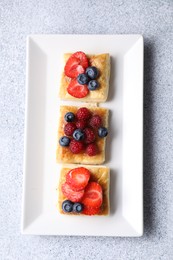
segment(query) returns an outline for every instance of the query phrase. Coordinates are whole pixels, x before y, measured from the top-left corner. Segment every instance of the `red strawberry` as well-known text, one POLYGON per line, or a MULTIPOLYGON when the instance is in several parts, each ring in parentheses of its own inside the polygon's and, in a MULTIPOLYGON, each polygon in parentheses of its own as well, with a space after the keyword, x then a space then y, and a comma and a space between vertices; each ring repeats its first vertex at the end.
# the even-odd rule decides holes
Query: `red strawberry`
POLYGON ((80 120, 76 122, 76 127, 83 130, 87 125, 87 121, 84 120, 80 120))
POLYGON ((81 152, 84 148, 84 144, 82 142, 78 141, 77 141, 73 139, 74 140, 71 140, 69 147, 72 153, 77 154, 81 152))
POLYGON ((96 144, 94 143, 89 144, 86 148, 86 153, 90 156, 96 156, 94 155, 98 154, 98 148, 96 144))
POLYGON ((87 120, 91 117, 91 113, 88 108, 84 107, 82 107, 78 109, 76 116, 78 119, 79 120, 87 120))
POLYGON ((82 204, 83 202, 84 206, 94 208, 99 208, 101 206, 103 199, 102 191, 102 187, 96 182, 91 182, 86 186, 84 195, 82 199, 82 204))
POLYGON ((87 57, 85 53, 80 51, 76 52, 71 56, 77 58, 80 60, 80 66, 81 64, 84 69, 85 69, 89 66, 87 57))
POLYGON ((84 190, 79 191, 75 191, 71 189, 70 185, 68 183, 64 183, 61 188, 62 188, 62 192, 66 198, 73 202, 80 202, 84 194, 84 190))
POLYGON ((70 136, 72 136, 75 129, 76 129, 76 125, 74 123, 70 122, 66 124, 64 128, 64 131, 65 135, 70 136))
POLYGON ((86 144, 89 144, 94 142, 96 137, 95 138, 95 134, 94 131, 90 128, 85 128, 83 132, 85 133, 85 139, 84 140, 86 144))
POLYGON ((85 206, 82 212, 82 214, 89 215, 95 215, 99 213, 100 209, 101 208, 93 208, 87 207, 85 206))
POLYGON ((102 120, 100 116, 98 115, 94 115, 90 120, 90 124, 93 128, 97 128, 101 126, 102 124, 102 120))
POLYGON ((78 98, 82 98, 86 96, 88 96, 86 95, 90 92, 89 91, 87 87, 87 85, 83 85, 79 84, 77 80, 76 79, 72 79, 69 84, 67 88, 67 92, 72 96, 78 98))
POLYGON ((80 60, 78 58, 71 56, 70 57, 69 59, 68 59, 64 68, 65 75, 71 78, 75 78, 76 77, 80 74, 85 72, 85 70, 81 64, 80 66, 80 60))
POLYGON ((73 190, 78 191, 83 190, 86 186, 88 183, 90 176, 90 171, 87 169, 83 167, 77 167, 79 168, 75 168, 69 171, 66 176, 66 181, 70 186, 73 190))

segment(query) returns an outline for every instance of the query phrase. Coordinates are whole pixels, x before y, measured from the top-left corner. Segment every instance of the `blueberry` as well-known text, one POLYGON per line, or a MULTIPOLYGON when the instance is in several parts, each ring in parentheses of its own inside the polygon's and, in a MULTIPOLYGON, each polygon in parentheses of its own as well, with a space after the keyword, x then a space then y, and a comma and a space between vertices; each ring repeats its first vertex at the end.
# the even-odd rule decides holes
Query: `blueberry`
POLYGON ((83 208, 83 204, 79 203, 74 203, 73 207, 73 211, 77 213, 78 213, 82 212, 83 208))
POLYGON ((75 140, 80 141, 84 139, 84 134, 82 130, 80 129, 76 129, 73 133, 73 137, 75 140))
POLYGON ((79 74, 77 78, 78 83, 82 85, 87 84, 89 80, 88 76, 86 74, 82 73, 83 74, 79 74))
POLYGON ((88 85, 88 89, 92 91, 97 89, 99 86, 99 85, 98 81, 94 80, 90 80, 92 81, 89 81, 88 85))
POLYGON ((99 137, 106 137, 108 135, 108 131, 106 127, 101 127, 98 129, 98 133, 99 137))
POLYGON ((65 200, 64 202, 63 200, 62 207, 63 211, 66 212, 72 212, 73 210, 73 205, 74 203, 69 200, 65 200))
POLYGON ((98 77, 99 73, 98 69, 94 66, 90 66, 92 67, 88 67, 86 70, 86 73, 90 79, 96 79, 98 77))
POLYGON ((70 138, 66 137, 68 136, 64 136, 60 138, 59 143, 61 146, 69 146, 70 142, 70 138))
POLYGON ((64 118, 66 122, 73 122, 75 119, 75 115, 71 112, 69 112, 65 114, 64 118))

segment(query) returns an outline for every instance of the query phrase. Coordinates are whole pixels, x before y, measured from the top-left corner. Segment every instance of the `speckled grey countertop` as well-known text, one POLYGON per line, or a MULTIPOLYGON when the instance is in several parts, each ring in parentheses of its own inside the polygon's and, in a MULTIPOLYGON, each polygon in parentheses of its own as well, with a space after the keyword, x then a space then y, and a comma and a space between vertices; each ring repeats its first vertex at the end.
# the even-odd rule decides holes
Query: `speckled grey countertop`
POLYGON ((173 1, 169 0, 148 1, 98 0, 93 1, 75 0, 48 0, 37 1, 13 0, 1 0, 0 6, 0 142, 0 259, 30 259, 34 260, 69 259, 119 259, 156 260, 160 259, 167 260, 173 259, 173 159, 173 75, 173 1), (145 42, 144 112, 144 236, 139 238, 74 237, 56 237, 24 236, 20 234, 23 154, 25 103, 25 73, 26 39, 27 34, 54 34, 89 34, 123 34, 143 34, 145 42))

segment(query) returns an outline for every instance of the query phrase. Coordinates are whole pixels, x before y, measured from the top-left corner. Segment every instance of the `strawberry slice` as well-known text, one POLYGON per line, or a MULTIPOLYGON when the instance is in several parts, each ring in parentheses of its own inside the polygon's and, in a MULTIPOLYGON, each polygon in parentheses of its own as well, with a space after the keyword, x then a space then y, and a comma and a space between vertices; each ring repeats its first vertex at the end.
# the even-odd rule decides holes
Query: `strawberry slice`
POLYGON ((80 202, 84 194, 84 190, 79 191, 75 191, 71 189, 70 185, 68 183, 64 183, 62 186, 62 192, 66 198, 73 202, 80 202))
POLYGON ((87 57, 84 52, 79 51, 81 52, 77 52, 71 55, 67 61, 65 66, 64 69, 65 75, 71 78, 75 78, 80 74, 85 72, 85 70, 88 66, 88 61, 87 57))
POLYGON ((88 183, 90 176, 90 171, 87 169, 83 167, 77 167, 79 168, 75 168, 69 171, 66 176, 66 181, 74 191, 79 191, 84 189, 88 183))
POLYGON ((64 68, 65 75, 71 78, 74 78, 78 76, 79 74, 84 73, 85 70, 81 64, 80 66, 80 59, 72 56, 71 55, 69 59, 68 59, 64 68))
POLYGON ((87 207, 94 208, 99 208, 101 205, 103 200, 102 187, 96 182, 91 182, 86 186, 84 195, 82 199, 82 203, 87 207))
POLYGON ((100 209, 101 208, 93 208, 87 207, 85 206, 82 212, 82 214, 89 215, 95 215, 99 213, 100 209))
POLYGON ((81 64, 84 69, 85 69, 89 66, 87 57, 85 53, 81 51, 77 51, 79 52, 76 52, 71 56, 77 58, 80 60, 80 66, 81 64))
POLYGON ((87 85, 82 85, 78 83, 76 79, 72 79, 69 84, 67 88, 68 93, 72 96, 78 98, 82 98, 86 96, 89 92, 88 87, 87 89, 87 85))

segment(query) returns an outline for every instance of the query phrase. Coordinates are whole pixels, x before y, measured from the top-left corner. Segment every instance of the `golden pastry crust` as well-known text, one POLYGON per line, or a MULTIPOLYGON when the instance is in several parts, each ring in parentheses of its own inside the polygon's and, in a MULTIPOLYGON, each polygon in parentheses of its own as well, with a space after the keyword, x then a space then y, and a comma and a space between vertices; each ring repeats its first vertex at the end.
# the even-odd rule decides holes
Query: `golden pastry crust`
MULTIPOLYGON (((64 147, 60 146, 59 141, 60 137, 64 136, 64 126, 65 122, 64 117, 67 112, 72 112, 76 114, 77 111, 79 107, 73 106, 60 106, 59 126, 58 127, 58 138, 57 145, 56 158, 57 162, 64 163, 69 163, 90 164, 102 164, 105 160, 105 150, 106 138, 104 138, 96 137, 96 143, 98 147, 99 152, 98 154, 94 156, 90 156, 88 155, 84 152, 82 152, 78 154, 74 154, 70 151, 69 147, 64 147)), ((109 115, 108 109, 97 107, 88 107, 91 112, 95 114, 97 114, 102 118, 102 122, 104 127, 108 127, 108 113, 109 115)))
MULTIPOLYGON (((100 73, 99 78, 98 76, 98 81, 100 85, 98 89, 94 91, 89 91, 89 93, 86 97, 78 99, 68 94, 67 89, 68 86, 70 81, 70 78, 66 76, 63 71, 60 83, 59 97, 63 100, 78 100, 88 102, 105 102, 107 98, 108 94, 109 87, 110 71, 110 55, 107 53, 104 54, 94 55, 87 55, 87 56, 89 60, 90 66, 94 66, 97 67, 100 73)), ((72 54, 71 53, 68 53, 64 54, 64 64, 72 54)))
MULTIPOLYGON (((110 211, 109 191, 110 181, 110 172, 109 168, 105 167, 102 167, 82 166, 88 169, 91 173, 90 181, 94 181, 98 182, 101 186, 103 191, 103 202, 101 207, 101 211, 97 214, 104 216, 109 215, 110 211)), ((72 168, 76 168, 76 166, 75 165, 71 166, 63 167, 61 170, 59 180, 58 189, 57 187, 58 195, 58 200, 57 207, 59 211, 61 214, 74 215, 85 215, 81 213, 73 213, 75 212, 69 213, 65 213, 62 209, 62 202, 67 199, 63 194, 61 188, 62 184, 65 183, 66 179, 66 175, 72 168)))

